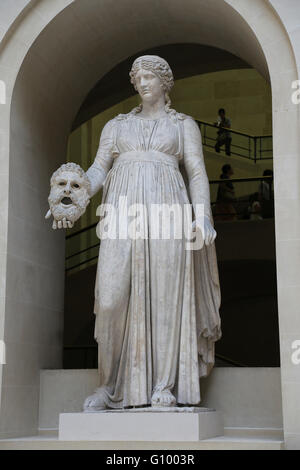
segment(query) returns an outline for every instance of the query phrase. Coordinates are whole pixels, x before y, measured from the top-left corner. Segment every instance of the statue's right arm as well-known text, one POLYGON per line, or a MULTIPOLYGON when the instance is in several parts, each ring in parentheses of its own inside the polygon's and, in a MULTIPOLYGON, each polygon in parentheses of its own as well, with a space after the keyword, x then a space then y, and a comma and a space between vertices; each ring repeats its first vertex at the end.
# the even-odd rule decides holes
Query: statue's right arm
MULTIPOLYGON (((101 134, 99 146, 94 162, 87 171, 86 174, 90 182, 89 196, 90 198, 98 192, 104 184, 107 174, 111 167, 113 162, 113 156, 112 156, 114 144, 114 133, 116 132, 115 121, 111 120, 105 125, 101 134)), ((52 229, 61 228, 73 228, 74 223, 69 220, 65 217, 61 220, 55 220, 54 215, 52 229)), ((46 219, 50 218, 52 214, 50 208, 45 217, 46 219)))
POLYGON ((114 120, 111 120, 105 125, 101 134, 99 146, 95 159, 93 163, 86 173, 90 181, 91 187, 91 192, 90 190, 91 197, 99 191, 103 185, 106 178, 107 174, 111 167, 113 162, 113 155, 112 157, 114 142, 114 127, 116 124, 114 120))

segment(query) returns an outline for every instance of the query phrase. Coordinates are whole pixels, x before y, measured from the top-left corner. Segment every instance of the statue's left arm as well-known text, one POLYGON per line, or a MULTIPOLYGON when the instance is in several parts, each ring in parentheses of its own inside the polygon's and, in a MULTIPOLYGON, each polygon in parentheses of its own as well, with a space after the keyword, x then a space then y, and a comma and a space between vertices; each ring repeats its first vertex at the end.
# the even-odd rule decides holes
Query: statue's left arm
POLYGON ((184 127, 184 163, 189 182, 189 189, 191 200, 196 217, 195 226, 204 231, 203 236, 206 245, 212 244, 216 237, 216 233, 213 227, 210 204, 210 194, 209 183, 204 163, 201 134, 198 125, 192 118, 186 118, 183 123, 184 127), (202 204, 204 208, 204 216, 203 225, 197 218, 197 204, 202 204))

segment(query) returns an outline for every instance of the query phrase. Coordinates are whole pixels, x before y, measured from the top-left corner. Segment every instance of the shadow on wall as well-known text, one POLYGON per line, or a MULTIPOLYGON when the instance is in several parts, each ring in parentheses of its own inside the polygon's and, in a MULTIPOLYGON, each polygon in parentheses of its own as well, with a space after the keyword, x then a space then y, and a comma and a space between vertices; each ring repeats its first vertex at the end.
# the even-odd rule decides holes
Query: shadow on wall
POLYGON ((87 268, 66 276, 65 281, 65 303, 64 326, 64 344, 63 369, 72 369, 97 368, 97 344, 94 338, 94 325, 95 321, 94 308, 94 291, 97 265, 95 264, 87 268))
POLYGON ((275 260, 234 260, 219 262, 219 272, 222 296, 222 303, 220 312, 222 323, 222 339, 216 343, 216 353, 240 364, 250 367, 278 367, 280 364, 278 314, 276 288, 276 265, 275 260))

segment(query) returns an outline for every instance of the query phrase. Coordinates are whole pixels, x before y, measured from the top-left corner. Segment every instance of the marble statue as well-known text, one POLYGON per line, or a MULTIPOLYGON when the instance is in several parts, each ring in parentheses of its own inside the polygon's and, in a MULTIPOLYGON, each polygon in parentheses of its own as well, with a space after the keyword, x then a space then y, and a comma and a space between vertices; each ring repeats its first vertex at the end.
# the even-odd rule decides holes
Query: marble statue
MULTIPOLYGON (((214 344, 221 336, 219 312, 220 290, 214 241, 216 236, 211 215, 209 185, 204 163, 200 131, 194 119, 172 109, 169 94, 174 83, 172 71, 168 63, 160 57, 148 55, 135 59, 130 72, 131 82, 141 97, 141 104, 127 114, 118 115, 107 123, 102 132, 98 151, 93 164, 85 174, 89 181, 88 193, 91 198, 103 187, 102 203, 112 205, 119 216, 124 209, 119 202, 121 196, 126 198, 126 205, 141 204, 148 209, 156 204, 192 205, 194 215, 193 230, 201 232, 204 243, 201 249, 186 250, 184 237, 166 239, 146 237, 142 238, 108 237, 101 240, 95 290, 95 337, 98 343, 99 388, 84 401, 84 412, 135 407, 169 408, 177 405, 194 406, 201 402, 199 378, 208 375, 214 364, 214 344), (203 207, 203 218, 197 218, 196 205, 203 207)), ((56 215, 55 206, 63 193, 55 190, 53 204, 50 197, 50 211, 54 218, 54 228, 70 227, 82 208, 76 212, 76 217, 69 216, 68 208, 61 205, 56 215)), ((151 233, 151 217, 143 219, 151 233)))
POLYGON ((52 176, 50 181, 51 189, 48 200, 50 208, 46 216, 47 219, 53 215, 53 229, 60 228, 72 228, 76 219, 77 221, 85 211, 90 201, 90 182, 87 176, 80 166, 74 163, 68 163, 62 165, 52 176))

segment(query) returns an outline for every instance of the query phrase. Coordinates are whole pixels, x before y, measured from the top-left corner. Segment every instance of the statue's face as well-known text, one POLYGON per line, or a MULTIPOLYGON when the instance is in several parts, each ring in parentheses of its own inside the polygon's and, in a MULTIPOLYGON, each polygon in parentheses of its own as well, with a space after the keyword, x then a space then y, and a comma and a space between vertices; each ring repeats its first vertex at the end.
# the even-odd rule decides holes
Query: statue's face
POLYGON ((140 68, 136 74, 135 79, 135 85, 138 92, 142 100, 150 102, 155 102, 164 94, 164 90, 160 78, 154 73, 149 70, 147 70, 140 68))
POLYGON ((89 196, 86 181, 75 171, 63 171, 57 175, 52 183, 50 194, 48 199, 51 212, 56 220, 60 220, 65 217, 72 222, 74 222, 84 213, 86 208, 89 203, 89 196))

